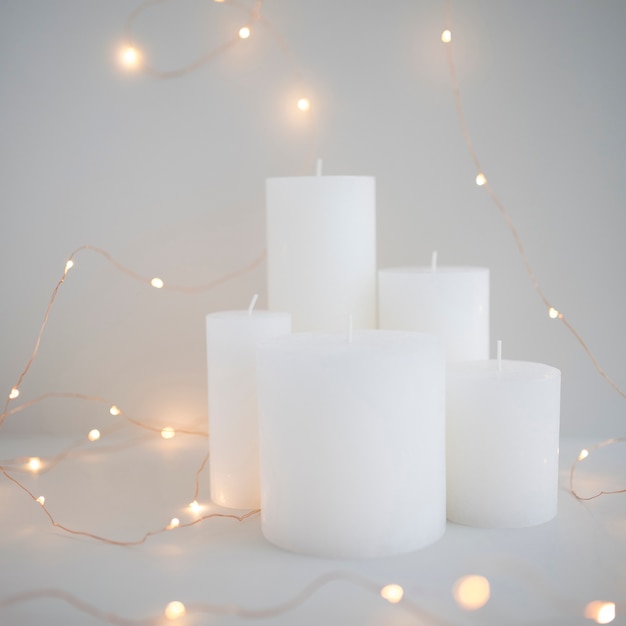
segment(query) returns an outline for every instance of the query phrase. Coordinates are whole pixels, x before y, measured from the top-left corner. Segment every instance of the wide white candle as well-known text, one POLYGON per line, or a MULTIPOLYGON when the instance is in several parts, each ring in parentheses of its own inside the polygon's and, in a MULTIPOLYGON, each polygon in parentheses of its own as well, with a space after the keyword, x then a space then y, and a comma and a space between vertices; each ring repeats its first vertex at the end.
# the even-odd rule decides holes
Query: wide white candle
POLYGON ((558 455, 560 410, 560 370, 538 363, 511 361, 489 361, 461 362, 449 365, 447 376, 447 503, 448 519, 466 525, 495 528, 527 527, 549 521, 557 512, 558 455))
POLYGON ((375 181, 374 177, 354 176, 311 176, 309 177, 271 178, 266 181, 267 226, 267 265, 268 301, 270 309, 288 311, 292 314, 293 330, 337 331, 343 329, 347 315, 352 314, 356 328, 376 328, 376 246, 375 181))
POLYGON ((385 331, 355 331, 349 335, 300 333, 259 343, 258 359, 262 532, 269 541, 290 551, 329 557, 373 557, 408 552, 435 542, 445 531, 445 360, 441 339, 426 334, 385 331))
POLYGON ((290 333, 290 317, 287 313, 257 311, 226 311, 209 314, 206 319, 208 378, 209 443, 210 492, 212 501, 224 507, 239 508, 258 508, 260 503, 259 492, 259 468, 256 378, 256 343, 263 338, 290 333))
POLYGON ((427 332, 444 337, 447 361, 489 359, 489 269, 481 267, 433 267, 403 267, 380 270, 378 274, 379 328, 427 332))

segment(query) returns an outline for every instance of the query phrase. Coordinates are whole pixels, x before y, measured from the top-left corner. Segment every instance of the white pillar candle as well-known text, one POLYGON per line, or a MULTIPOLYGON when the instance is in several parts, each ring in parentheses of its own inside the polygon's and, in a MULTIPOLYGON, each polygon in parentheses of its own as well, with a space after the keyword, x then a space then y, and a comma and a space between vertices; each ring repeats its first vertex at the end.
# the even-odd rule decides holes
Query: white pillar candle
POLYGON ((557 514, 558 455, 560 410, 560 370, 543 364, 513 361, 492 361, 460 362, 448 366, 446 402, 447 422, 447 503, 448 519, 466 525, 494 528, 510 528, 531 526, 548 521, 557 514))
POLYGON ((294 330, 338 331, 343 329, 347 315, 352 313, 355 328, 376 328, 376 258, 375 181, 374 177, 340 176, 320 176, 267 179, 266 185, 267 223, 267 265, 268 299, 270 309, 288 311, 292 314, 294 330))
POLYGON ((256 386, 256 343, 263 338, 290 333, 290 316, 285 313, 252 310, 216 312, 206 317, 208 380, 209 448, 210 489, 211 498, 217 505, 233 508, 258 508, 260 504, 257 401, 256 386))
POLYGON ((443 336, 448 361, 489 359, 489 269, 481 267, 436 267, 434 263, 432 267, 403 267, 380 270, 378 276, 379 328, 417 331, 443 336))
POLYGON ((328 557, 374 557, 409 552, 436 541, 445 531, 445 360, 441 339, 426 334, 385 331, 355 331, 347 334, 300 333, 259 343, 258 362, 262 530, 266 538, 277 546, 296 552, 328 557))

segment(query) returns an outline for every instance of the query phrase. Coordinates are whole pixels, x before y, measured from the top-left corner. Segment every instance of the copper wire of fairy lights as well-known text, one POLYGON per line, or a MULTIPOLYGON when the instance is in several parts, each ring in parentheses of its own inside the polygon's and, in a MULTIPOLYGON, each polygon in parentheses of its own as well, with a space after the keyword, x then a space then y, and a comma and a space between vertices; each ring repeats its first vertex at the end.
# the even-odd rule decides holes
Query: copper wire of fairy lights
MULTIPOLYGON (((502 215, 513 238, 524 267, 533 286, 546 308, 551 319, 559 319, 583 349, 596 370, 622 398, 626 399, 626 393, 603 369, 583 338, 562 313, 552 305, 540 285, 532 268, 519 235, 512 219, 506 208, 494 191, 484 173, 472 141, 462 103, 461 95, 453 52, 451 22, 451 0, 445 0, 445 29, 441 35, 441 39, 445 47, 455 105, 465 143, 476 170, 476 183, 485 188, 491 200, 502 215)), ((580 498, 573 486, 573 478, 576 466, 581 460, 580 455, 572 464, 570 472, 570 493, 579 500, 586 500, 591 498, 580 498)), ((596 449, 622 441, 622 438, 611 438, 589 448, 596 449)), ((593 498, 608 494, 626 493, 626 489, 607 492, 602 491, 593 498)))

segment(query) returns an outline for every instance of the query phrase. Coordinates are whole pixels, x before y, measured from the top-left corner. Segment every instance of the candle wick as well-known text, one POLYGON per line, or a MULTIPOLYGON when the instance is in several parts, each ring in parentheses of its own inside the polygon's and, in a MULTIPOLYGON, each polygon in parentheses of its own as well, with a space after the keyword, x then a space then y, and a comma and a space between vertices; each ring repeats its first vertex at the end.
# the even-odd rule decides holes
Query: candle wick
POLYGON ((352 314, 348 314, 348 320, 347 335, 348 343, 350 344, 352 343, 353 335, 353 321, 352 314))
POLYGON ((316 176, 322 176, 322 170, 323 160, 320 158, 319 157, 316 161, 316 176))
POLYGON ((498 371, 502 371, 502 340, 497 340, 497 353, 498 371))
POLYGON ((250 303, 248 310, 248 316, 251 316, 259 296, 258 294, 254 294, 250 303))
POLYGON ((432 253, 431 258, 431 270, 434 274, 437 270, 437 252, 435 249, 432 253))

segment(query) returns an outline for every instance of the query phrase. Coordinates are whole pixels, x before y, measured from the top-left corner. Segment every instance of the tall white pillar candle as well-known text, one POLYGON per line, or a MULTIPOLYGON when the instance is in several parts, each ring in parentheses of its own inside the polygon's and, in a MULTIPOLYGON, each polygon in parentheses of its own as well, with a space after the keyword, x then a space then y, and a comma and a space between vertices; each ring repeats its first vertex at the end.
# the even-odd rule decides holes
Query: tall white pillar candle
POLYGON ((445 360, 441 339, 426 334, 385 331, 356 331, 346 334, 300 333, 259 343, 258 359, 262 532, 271 543, 296 552, 328 557, 375 557, 412 551, 436 541, 445 531, 445 360))
POLYGON ((380 328, 424 332, 443 336, 448 361, 489 359, 489 269, 481 267, 438 267, 434 264, 429 267, 403 267, 380 270, 378 274, 378 311, 380 328))
POLYGON ((558 455, 560 410, 560 370, 543 364, 513 361, 491 361, 460 362, 449 365, 447 375, 447 503, 448 519, 466 525, 494 528, 510 528, 531 526, 548 521, 557 514, 558 455))
POLYGON ((352 314, 355 328, 376 328, 376 249, 375 178, 360 176, 321 176, 273 178, 266 180, 267 228, 267 265, 268 299, 270 309, 288 311, 292 314, 294 330, 338 331, 343 329, 348 314, 352 314))
POLYGON ((260 503, 259 490, 259 470, 256 374, 256 344, 260 339, 290 333, 290 316, 286 313, 258 311, 227 311, 210 314, 206 319, 208 384, 210 493, 212 501, 224 507, 237 508, 258 508, 260 503))

